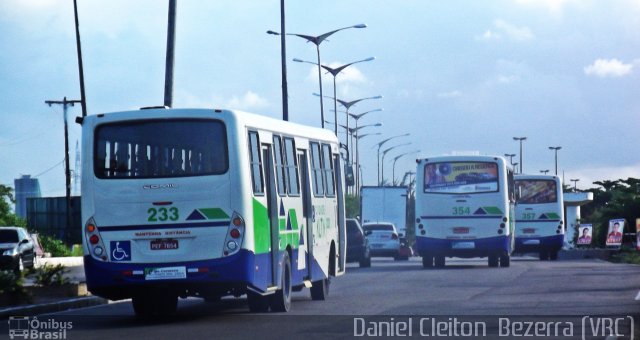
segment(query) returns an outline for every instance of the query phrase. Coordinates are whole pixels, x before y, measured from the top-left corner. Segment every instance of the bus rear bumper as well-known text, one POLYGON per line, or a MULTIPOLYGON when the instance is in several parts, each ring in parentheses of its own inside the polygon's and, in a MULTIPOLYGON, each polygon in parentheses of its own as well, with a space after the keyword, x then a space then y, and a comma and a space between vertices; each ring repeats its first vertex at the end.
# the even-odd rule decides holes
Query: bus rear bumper
POLYGON ((89 256, 84 256, 84 266, 88 289, 92 294, 113 300, 130 298, 143 291, 158 288, 165 292, 183 296, 222 296, 232 294, 242 294, 254 279, 254 268, 262 267, 257 258, 252 252, 243 249, 238 253, 228 257, 208 260, 168 263, 120 263, 98 261, 89 256), (148 274, 153 268, 178 268, 178 272, 184 272, 184 278, 166 279, 152 279, 148 274))
POLYGON ((416 237, 416 248, 420 256, 434 256, 457 257, 469 258, 474 257, 485 257, 491 255, 509 254, 512 250, 511 245, 511 240, 509 236, 498 236, 496 237, 474 239, 440 239, 425 237, 416 237))
POLYGON ((557 251, 561 249, 563 245, 564 239, 564 234, 560 234, 556 235, 541 237, 516 237, 515 242, 515 252, 520 253, 533 252, 537 252, 541 250, 550 251, 557 251))

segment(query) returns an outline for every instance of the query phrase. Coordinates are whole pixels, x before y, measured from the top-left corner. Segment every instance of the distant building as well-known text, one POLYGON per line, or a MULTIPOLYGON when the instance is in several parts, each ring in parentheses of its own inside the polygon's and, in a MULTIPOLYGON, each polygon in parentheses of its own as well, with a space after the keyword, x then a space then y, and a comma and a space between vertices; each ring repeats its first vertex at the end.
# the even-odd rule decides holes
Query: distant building
POLYGON ((27 218, 27 198, 37 198, 41 197, 41 194, 39 182, 37 178, 33 178, 29 175, 24 175, 20 178, 14 180, 16 202, 15 207, 15 211, 16 215, 22 218, 27 218))

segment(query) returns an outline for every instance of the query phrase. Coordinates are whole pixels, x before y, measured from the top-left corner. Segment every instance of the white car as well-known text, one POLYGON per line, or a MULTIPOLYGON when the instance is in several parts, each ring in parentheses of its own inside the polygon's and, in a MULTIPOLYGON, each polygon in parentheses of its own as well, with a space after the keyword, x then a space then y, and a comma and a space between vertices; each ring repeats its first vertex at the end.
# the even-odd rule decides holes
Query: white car
POLYGON ((370 250, 371 257, 392 257, 397 260, 399 254, 400 242, 398 234, 395 226, 393 223, 383 222, 377 222, 373 223, 367 223, 363 225, 364 231, 368 234, 367 239, 369 240, 370 250))

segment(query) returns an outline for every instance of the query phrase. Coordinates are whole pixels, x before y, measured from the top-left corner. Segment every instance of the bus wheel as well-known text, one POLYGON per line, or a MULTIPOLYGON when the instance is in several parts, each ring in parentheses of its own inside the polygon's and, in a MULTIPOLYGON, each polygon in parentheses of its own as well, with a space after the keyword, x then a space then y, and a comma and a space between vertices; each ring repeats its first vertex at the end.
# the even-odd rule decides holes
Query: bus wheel
POLYGON ((556 261, 558 258, 558 251, 550 251, 549 254, 549 259, 553 261, 556 261))
POLYGON ((435 266, 439 268, 441 268, 445 267, 445 257, 443 256, 439 256, 435 257, 435 266))
POLYGON ((549 258, 549 252, 545 250, 540 250, 539 255, 539 259, 542 261, 548 260, 549 258))
POLYGON ((422 258, 422 264, 423 268, 432 268, 434 264, 434 257, 430 255, 424 255, 422 258))
POLYGON ((247 300, 248 306, 250 311, 256 313, 263 313, 269 311, 269 304, 268 297, 255 293, 251 291, 247 291, 247 300))
POLYGON ((499 259, 498 255, 489 255, 488 258, 488 263, 489 267, 498 267, 499 263, 499 259))
POLYGON ((504 254, 500 256, 500 266, 503 267, 509 267, 510 265, 510 255, 508 254, 504 254))
POLYGON ((329 288, 330 282, 328 278, 325 279, 312 282, 312 287, 310 288, 311 296, 312 300, 316 301, 325 300, 329 293, 329 288))
POLYGON ((281 271, 281 288, 277 290, 275 294, 269 296, 269 302, 272 312, 287 312, 290 310, 291 302, 291 294, 292 290, 291 281, 291 267, 289 257, 287 252, 285 252, 283 262, 283 267, 281 271))
POLYGON ((136 316, 145 318, 157 316, 168 316, 176 313, 177 308, 178 296, 171 294, 167 295, 159 294, 155 294, 147 292, 137 295, 132 298, 132 304, 136 316))

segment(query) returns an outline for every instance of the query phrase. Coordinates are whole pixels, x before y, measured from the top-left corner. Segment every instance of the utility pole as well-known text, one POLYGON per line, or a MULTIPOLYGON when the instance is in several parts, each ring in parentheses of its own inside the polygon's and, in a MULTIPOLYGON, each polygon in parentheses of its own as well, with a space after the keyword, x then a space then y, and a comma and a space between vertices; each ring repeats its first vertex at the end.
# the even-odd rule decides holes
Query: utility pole
POLYGON ((71 222, 71 180, 69 160, 69 148, 68 133, 67 110, 68 106, 74 106, 75 103, 82 103, 82 100, 68 100, 65 96, 62 101, 46 100, 45 103, 50 106, 54 105, 54 104, 63 106, 64 131, 65 145, 65 168, 66 190, 66 206, 67 226, 69 226, 71 222))
MULTIPOLYGON (((82 58, 81 43, 79 27, 79 23, 77 7, 77 2, 78 1, 74 0, 74 10, 75 24, 76 42, 78 63, 79 75, 80 89, 81 95, 82 117, 87 117, 87 112, 85 90, 84 78, 83 63, 82 58)), ((66 117, 65 119, 65 125, 66 123, 66 117)))
POLYGON ((167 37, 166 63, 165 76, 164 99, 164 105, 168 107, 173 107, 173 78, 174 72, 175 38, 176 7, 176 0, 169 0, 168 24, 167 37))
POLYGON ((288 88, 287 81, 286 58, 286 42, 285 19, 285 0, 281 0, 281 4, 280 8, 281 12, 281 65, 281 70, 282 94, 283 116, 284 121, 289 121, 288 104, 288 88))

